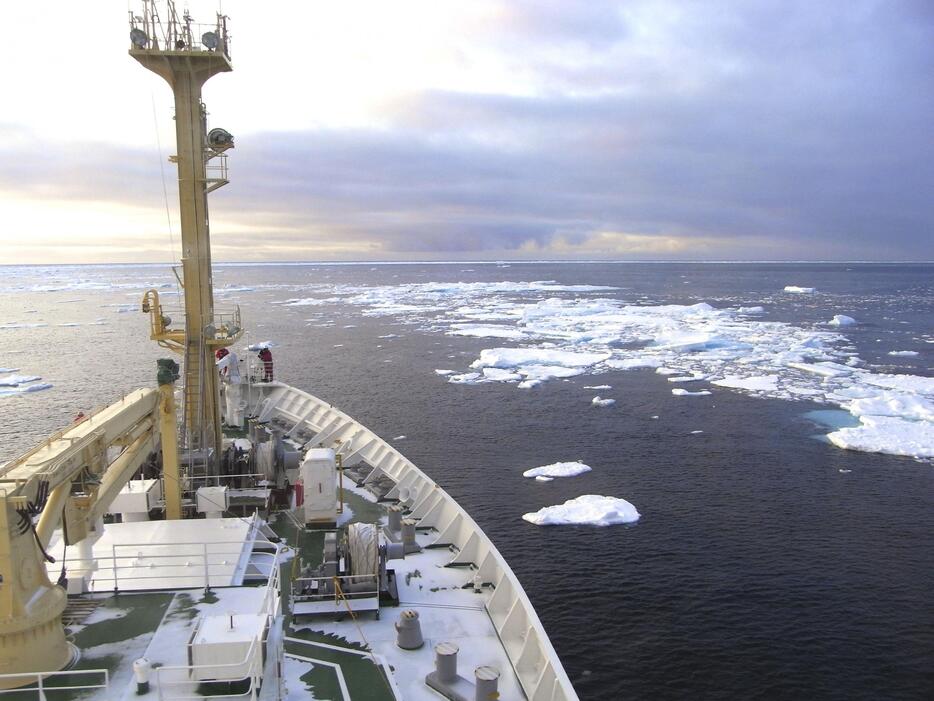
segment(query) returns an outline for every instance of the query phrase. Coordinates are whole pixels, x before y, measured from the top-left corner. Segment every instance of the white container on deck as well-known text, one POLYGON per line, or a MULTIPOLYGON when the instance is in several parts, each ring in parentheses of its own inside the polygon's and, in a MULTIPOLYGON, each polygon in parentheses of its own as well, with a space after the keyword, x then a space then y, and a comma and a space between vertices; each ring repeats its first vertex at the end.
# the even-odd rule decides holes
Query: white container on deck
POLYGON ((268 617, 262 614, 229 614, 203 617, 197 626, 190 640, 190 663, 192 667, 192 678, 200 681, 215 680, 236 681, 250 676, 259 677, 263 672, 263 643, 267 633, 268 617))
POLYGON ((303 490, 305 523, 335 523, 337 518, 337 476, 336 457, 333 449, 310 449, 306 454, 300 468, 303 490))
POLYGON ((223 514, 229 507, 229 501, 228 488, 225 486, 204 486, 197 489, 197 512, 204 513, 206 518, 221 518, 223 514))
POLYGON ((121 515, 121 520, 125 523, 149 520, 149 512, 157 507, 162 497, 162 485, 158 479, 144 479, 142 480, 131 480, 125 485, 113 500, 109 508, 110 513, 121 515))

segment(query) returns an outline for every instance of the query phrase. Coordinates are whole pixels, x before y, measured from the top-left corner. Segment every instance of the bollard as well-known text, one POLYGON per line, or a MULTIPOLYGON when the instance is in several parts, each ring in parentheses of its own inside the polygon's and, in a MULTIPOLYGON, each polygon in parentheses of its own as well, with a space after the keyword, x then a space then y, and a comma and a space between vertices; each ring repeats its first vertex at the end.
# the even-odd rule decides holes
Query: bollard
POLYGON ((152 668, 149 659, 142 657, 133 662, 132 666, 137 686, 137 695, 143 695, 149 692, 150 684, 150 676, 152 668))
POLYGON ((494 701, 499 698, 498 689, 498 684, 499 672, 495 668, 488 666, 480 666, 475 669, 475 701, 494 701))
POLYGON ((457 678, 457 656, 459 648, 455 643, 447 642, 442 642, 434 647, 436 655, 435 661, 436 677, 440 682, 447 684, 453 683, 457 678))
POLYGON ((405 553, 408 554, 422 550, 416 541, 416 520, 407 518, 402 520, 401 526, 402 530, 402 541, 405 553))
POLYGON ((393 504, 388 509, 388 527, 391 533, 398 533, 402 528, 402 516, 403 508, 397 504, 393 504))
POLYGON ((419 619, 419 614, 413 610, 404 610, 400 615, 399 619, 395 626, 397 633, 397 646, 403 649, 410 650, 420 649, 424 644, 424 640, 422 634, 419 619))

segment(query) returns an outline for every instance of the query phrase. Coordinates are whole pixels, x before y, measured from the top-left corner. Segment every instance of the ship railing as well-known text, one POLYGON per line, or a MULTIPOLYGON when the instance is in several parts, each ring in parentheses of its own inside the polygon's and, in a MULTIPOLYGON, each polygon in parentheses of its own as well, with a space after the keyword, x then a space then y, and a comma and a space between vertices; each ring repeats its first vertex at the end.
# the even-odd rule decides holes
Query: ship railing
POLYGON ((229 173, 228 166, 228 158, 226 154, 209 151, 207 152, 208 159, 205 164, 206 179, 208 182, 221 181, 227 181, 229 173))
MULTIPOLYGON (((230 663, 210 663, 198 665, 187 665, 165 666, 153 669, 159 700, 183 701, 214 698, 233 699, 247 699, 257 701, 263 677, 263 656, 260 650, 268 644, 268 636, 252 640, 244 656, 241 660, 230 663), (203 685, 212 683, 217 684, 217 693, 211 693, 205 689, 203 685), (241 691, 239 687, 245 683, 247 687, 241 691)), ((189 644, 189 659, 191 659, 191 644, 189 644)))
MULTIPOLYGON (((236 340, 242 333, 243 329, 241 319, 241 315, 239 305, 233 308, 222 310, 215 309, 211 326, 213 327, 213 340, 218 341, 227 341, 236 340)), ((208 342, 210 345, 210 338, 208 342)))
POLYGON ((292 580, 292 601, 297 602, 318 602, 345 599, 349 601, 356 599, 370 599, 379 596, 378 575, 345 575, 333 577, 299 577, 292 580), (333 588, 328 592, 328 584, 333 584, 336 580, 340 587, 340 593, 336 592, 333 588))
POLYGON ((63 558, 66 570, 72 577, 98 573, 88 584, 89 592, 116 591, 131 585, 134 590, 161 589, 172 588, 172 582, 178 583, 175 588, 197 588, 201 586, 206 590, 214 586, 230 586, 232 574, 239 568, 245 573, 247 564, 269 565, 269 576, 276 574, 279 551, 273 552, 255 551, 247 552, 248 558, 244 558, 245 549, 242 541, 219 541, 215 542, 173 542, 169 548, 165 543, 124 543, 111 545, 111 555, 89 557, 71 556, 63 558))
MULTIPOLYGON (((267 380, 267 371, 266 362, 256 359, 250 359, 247 365, 247 370, 245 378, 248 384, 261 384, 272 380, 267 380)), ((274 363, 269 370, 268 376, 274 379, 274 363)))
POLYGON ((0 687, 18 684, 17 688, 0 688, 0 696, 17 694, 17 699, 29 699, 34 698, 38 701, 54 701, 59 698, 73 698, 75 692, 109 689, 109 671, 105 669, 67 670, 47 672, 29 672, 0 674, 0 687), (78 683, 82 677, 93 677, 89 682, 78 683))
MULTIPOLYGON (((221 483, 227 486, 231 497, 237 496, 238 491, 244 490, 269 488, 275 485, 268 482, 266 475, 260 472, 250 472, 216 475, 191 475, 184 477, 187 484, 183 486, 183 494, 187 495, 194 499, 199 487, 204 486, 212 486, 217 483, 221 483)), ((218 510, 226 510, 222 503, 218 510)))
MULTIPOLYGON (((243 329, 240 310, 239 306, 215 308, 210 324, 205 324, 207 344, 213 346, 228 345, 242 335, 243 329)), ((162 324, 162 332, 180 331, 184 329, 186 315, 184 307, 179 305, 168 306, 160 303, 156 313, 162 324)), ((157 325, 153 321, 153 333, 158 332, 157 325)))
POLYGON ((138 46, 131 42, 131 50, 141 49, 172 52, 187 51, 219 53, 230 59, 229 47, 230 39, 227 29, 225 16, 218 15, 216 23, 212 24, 194 22, 192 17, 185 11, 182 17, 178 17, 173 2, 167 2, 168 15, 163 21, 152 6, 144 6, 143 15, 136 15, 131 11, 129 15, 130 28, 143 31, 146 37, 145 46, 138 46), (211 33, 210 43, 206 43, 204 39, 206 33, 211 33))
MULTIPOLYGON (((263 677, 264 660, 279 658, 278 646, 272 639, 271 633, 274 629, 274 622, 280 611, 280 600, 279 591, 280 575, 279 558, 282 552, 282 545, 277 547, 258 613, 267 617, 263 636, 252 640, 242 659, 231 663, 213 663, 163 666, 153 670, 159 700, 183 701, 209 698, 242 699, 257 701, 263 677), (218 693, 212 694, 200 685, 214 681, 223 685, 218 687, 218 693), (232 691, 233 685, 239 685, 236 691, 232 691), (245 683, 247 688, 238 688, 245 683)), ((188 659, 193 660, 192 643, 188 643, 188 659)), ((273 673, 278 673, 279 666, 278 662, 272 666, 273 673)))

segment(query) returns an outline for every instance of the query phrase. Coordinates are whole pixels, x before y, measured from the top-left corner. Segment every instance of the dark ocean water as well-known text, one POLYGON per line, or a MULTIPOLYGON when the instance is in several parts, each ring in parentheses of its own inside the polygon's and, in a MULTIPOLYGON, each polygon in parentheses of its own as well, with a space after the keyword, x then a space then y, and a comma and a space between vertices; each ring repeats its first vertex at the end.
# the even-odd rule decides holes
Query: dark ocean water
MULTIPOLYGON (((220 298, 239 302, 252 331, 246 341, 273 340, 279 378, 329 400, 392 442, 461 503, 494 541, 521 580, 582 698, 934 699, 934 465, 913 459, 841 450, 814 437, 823 431, 806 413, 829 406, 756 397, 725 390, 689 400, 671 395, 671 384, 651 370, 617 371, 548 382, 528 392, 500 382, 473 386, 446 383, 434 369, 465 370, 484 348, 517 344, 500 339, 451 337, 438 330, 429 312, 370 315, 370 307, 333 301, 298 308, 271 303, 315 295, 324 301, 343 286, 384 288, 409 283, 537 281, 621 287, 594 295, 643 304, 763 305, 769 320, 818 327, 836 313, 855 316, 861 324, 842 331, 873 371, 931 376, 934 363, 934 265, 799 264, 514 264, 509 267, 460 263, 447 265, 253 266, 217 268, 215 285, 251 287, 220 298), (522 514, 587 493, 625 497, 643 514, 636 526, 539 528, 521 520, 522 514), (580 477, 543 483, 522 478, 522 469, 578 458, 595 469, 580 477), (616 406, 603 410, 589 406, 594 384, 612 384, 616 406), (820 293, 806 296, 780 293, 785 285, 815 286, 820 293), (916 351, 918 356, 888 356, 891 350, 916 351)), ((145 284, 170 282, 170 273, 157 267, 0 268, 0 366, 42 376, 54 388, 22 395, 0 396, 0 461, 13 457, 76 414, 153 380, 158 349, 149 341, 146 317, 114 306, 135 304, 145 284)))

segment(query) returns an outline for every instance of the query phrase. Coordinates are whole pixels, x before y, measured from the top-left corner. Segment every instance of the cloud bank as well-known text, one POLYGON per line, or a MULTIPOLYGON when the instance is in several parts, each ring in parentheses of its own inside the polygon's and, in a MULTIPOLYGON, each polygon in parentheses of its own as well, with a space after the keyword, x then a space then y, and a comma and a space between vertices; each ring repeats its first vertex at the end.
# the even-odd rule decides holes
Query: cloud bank
MULTIPOLYGON (((934 12, 926 2, 736 3, 519 3, 492 3, 452 46, 470 72, 479 61, 513 77, 490 90, 431 86, 394 93, 381 102, 377 122, 368 126, 331 124, 277 132, 273 123, 239 134, 231 160, 232 185, 212 195, 213 231, 220 259, 612 258, 651 259, 933 259, 934 230, 934 12)), ((153 148, 76 141, 43 155, 41 138, 15 123, 0 126, 0 196, 30 203, 78 201, 148 210, 151 223, 134 222, 137 238, 166 228, 162 192, 153 148)), ((174 167, 167 171, 172 198, 174 167)))

